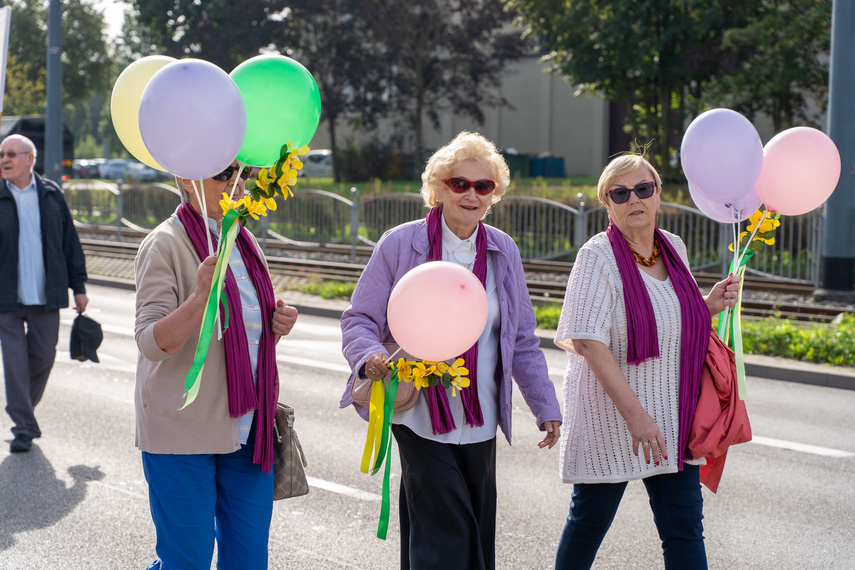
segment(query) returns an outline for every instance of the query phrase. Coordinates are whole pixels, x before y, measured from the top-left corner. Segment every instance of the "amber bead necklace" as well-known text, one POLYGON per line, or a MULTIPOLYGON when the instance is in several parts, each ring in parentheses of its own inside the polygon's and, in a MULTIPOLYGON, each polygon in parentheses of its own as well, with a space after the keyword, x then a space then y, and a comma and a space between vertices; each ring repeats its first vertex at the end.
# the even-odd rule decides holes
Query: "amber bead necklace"
POLYGON ((658 260, 660 256, 661 252, 658 242, 655 238, 654 241, 653 253, 650 258, 646 258, 637 253, 630 244, 630 250, 636 261, 638 263, 646 267, 650 267, 654 265, 658 260))

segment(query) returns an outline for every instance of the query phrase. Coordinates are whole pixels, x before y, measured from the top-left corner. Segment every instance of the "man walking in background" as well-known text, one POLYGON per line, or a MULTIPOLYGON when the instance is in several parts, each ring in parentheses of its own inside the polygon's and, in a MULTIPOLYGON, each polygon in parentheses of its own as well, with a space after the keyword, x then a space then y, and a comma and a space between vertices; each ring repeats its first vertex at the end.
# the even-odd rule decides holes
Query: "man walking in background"
POLYGON ((33 439, 42 436, 33 410, 41 399, 55 358, 59 327, 59 309, 68 307, 68 287, 74 291, 75 309, 81 314, 87 306, 85 257, 68 207, 58 184, 33 173, 37 150, 32 141, 20 135, 12 135, 0 142, 0 169, 4 178, 0 181, 0 347, 2 351, 7 405, 6 410, 13 422, 10 452, 25 452, 30 450, 33 439))

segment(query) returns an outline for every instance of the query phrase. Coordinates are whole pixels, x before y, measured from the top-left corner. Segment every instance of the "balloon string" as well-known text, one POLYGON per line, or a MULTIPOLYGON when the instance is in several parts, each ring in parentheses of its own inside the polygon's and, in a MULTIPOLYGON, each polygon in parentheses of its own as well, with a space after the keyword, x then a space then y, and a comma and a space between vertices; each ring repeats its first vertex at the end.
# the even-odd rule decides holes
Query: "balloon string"
POLYGON ((401 351, 401 347, 397 347, 399 348, 391 355, 389 357, 385 362, 384 364, 387 364, 393 360, 395 356, 396 355, 401 351))
POLYGON ((201 205, 202 209, 202 216, 205 222, 205 227, 207 239, 209 255, 214 255, 214 253, 210 231, 207 224, 208 217, 204 189, 204 184, 203 180, 200 180, 201 194, 195 183, 195 180, 190 180, 198 201, 201 205))
POLYGON ((239 160, 238 161, 238 174, 235 178, 234 184, 233 185, 229 196, 229 200, 232 201, 238 182, 240 179, 240 175, 245 167, 249 165, 239 160))
POLYGON ((754 229, 741 253, 737 259, 736 265, 734 266, 738 268, 741 261, 744 256, 748 250, 751 242, 758 231, 763 222, 769 214, 769 210, 765 210, 763 214, 754 229))
MULTIPOLYGON (((733 221, 731 224, 733 247, 733 267, 737 267, 736 262, 739 249, 738 237, 739 233, 739 220, 736 210, 731 203, 729 205, 733 221)), ((729 309, 729 307, 726 307, 722 313, 721 320, 726 321, 729 309)))
MULTIPOLYGON (((201 203, 203 212, 202 216, 204 220, 208 246, 209 255, 214 255, 211 233, 207 223, 208 217, 204 189, 204 182, 200 178, 201 193, 194 180, 190 180, 197 198, 197 201, 201 203)), ((215 319, 217 326, 218 336, 218 340, 222 340, 223 334, 222 323, 219 316, 219 310, 217 310, 215 314, 215 319)), ((216 285, 212 281, 212 287, 216 285)))

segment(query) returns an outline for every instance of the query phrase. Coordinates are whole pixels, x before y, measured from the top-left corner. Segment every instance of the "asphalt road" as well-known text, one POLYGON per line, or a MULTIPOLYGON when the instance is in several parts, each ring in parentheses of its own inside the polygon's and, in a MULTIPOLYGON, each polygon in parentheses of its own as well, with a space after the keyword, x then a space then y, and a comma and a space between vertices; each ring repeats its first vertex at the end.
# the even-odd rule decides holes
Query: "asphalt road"
MULTIPOLYGON (((134 441, 133 393, 136 350, 133 338, 133 291, 91 286, 89 315, 102 323, 106 337, 99 351, 100 364, 71 361, 66 350, 73 311, 63 311, 59 354, 45 396, 36 412, 44 434, 29 453, 11 455, 8 450, 11 422, 0 413, 0 433, 5 434, 0 447, 0 569, 143 569, 154 557, 155 532, 148 513, 147 489, 134 441)), ((803 569, 808 568, 855 568, 855 392, 749 377, 748 408, 756 441, 731 449, 718 495, 704 491, 706 545, 711 568, 803 569)), ((280 343, 278 356, 282 381, 281 399, 296 407, 296 428, 309 460, 310 495, 275 503, 270 544, 270 567, 297 569, 396 569, 398 558, 397 491, 393 492, 392 517, 388 541, 375 538, 381 480, 358 471, 367 425, 351 410, 337 409, 346 376, 337 320, 303 315, 291 335, 280 343)), ((498 448, 499 500, 497 554, 499 568, 551 569, 554 552, 566 515, 571 487, 559 482, 556 450, 538 450, 540 435, 518 393, 515 397, 513 448, 500 438, 498 448)), ((596 569, 662 568, 661 549, 642 483, 630 484, 613 526, 598 555, 596 569)), ((552 377, 560 394, 565 355, 557 350, 546 350, 552 377)), ((399 462, 393 450, 393 489, 397 489, 399 462)))

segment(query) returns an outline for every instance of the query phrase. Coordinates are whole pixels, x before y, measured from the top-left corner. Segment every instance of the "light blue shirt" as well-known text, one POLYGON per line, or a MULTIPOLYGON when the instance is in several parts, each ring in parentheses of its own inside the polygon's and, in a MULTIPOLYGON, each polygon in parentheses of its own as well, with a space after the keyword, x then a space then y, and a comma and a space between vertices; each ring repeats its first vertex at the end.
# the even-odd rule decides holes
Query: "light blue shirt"
MULTIPOLYGON (((229 261, 229 266, 236 280, 240 294, 243 320, 246 333, 253 379, 253 383, 257 386, 257 370, 262 324, 260 305, 254 285, 250 278, 237 246, 232 249, 229 261)), ((239 441, 242 445, 247 443, 255 411, 251 411, 238 418, 239 441)), ((206 217, 207 225, 214 233, 219 235, 217 229, 216 220, 206 217)), ((173 214, 174 218, 182 225, 179 218, 173 214)))
POLYGON ((30 182, 25 188, 20 189, 7 180, 7 185, 16 203, 17 208, 19 228, 18 251, 18 303, 25 305, 46 305, 44 254, 42 240, 38 195, 35 177, 31 174, 30 182))

